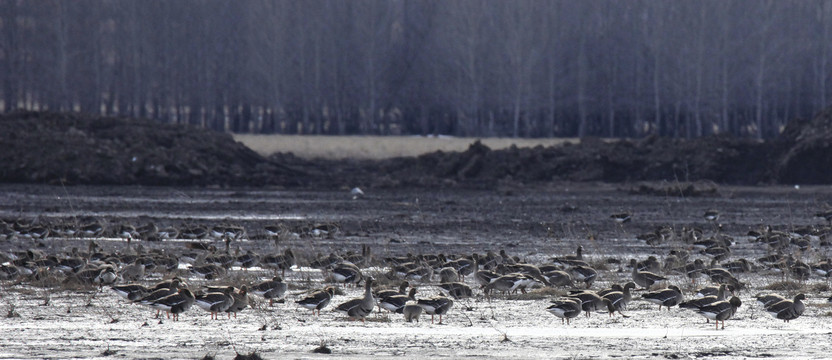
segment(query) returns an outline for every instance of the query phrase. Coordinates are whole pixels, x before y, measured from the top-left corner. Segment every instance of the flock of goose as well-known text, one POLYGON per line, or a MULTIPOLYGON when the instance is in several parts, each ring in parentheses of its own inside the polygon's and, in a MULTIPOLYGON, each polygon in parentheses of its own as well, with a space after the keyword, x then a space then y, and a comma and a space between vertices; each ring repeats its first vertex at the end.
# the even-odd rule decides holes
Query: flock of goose
MULTIPOLYGON (((669 309, 676 306, 691 310, 724 329, 726 323, 743 303, 739 296, 747 285, 738 279, 744 274, 777 273, 800 284, 814 276, 829 278, 832 273, 832 260, 823 257, 812 263, 803 262, 809 249, 828 246, 829 226, 821 225, 783 231, 768 227, 746 234, 750 241, 765 249, 769 255, 752 260, 734 257, 731 250, 736 238, 717 232, 707 237, 702 229, 662 227, 637 237, 653 247, 663 243, 670 250, 661 260, 656 256, 626 261, 617 258, 591 259, 584 255, 584 247, 579 245, 575 254, 550 258, 544 264, 533 264, 501 251, 459 255, 427 254, 374 258, 368 246, 362 246, 362 252, 320 255, 300 261, 293 250, 264 254, 232 248, 231 244, 245 236, 245 228, 233 226, 183 229, 159 229, 151 224, 139 227, 123 225, 111 234, 125 238, 126 246, 117 251, 106 252, 94 241, 106 231, 99 221, 74 228, 67 226, 51 227, 18 220, 0 221, 0 239, 25 238, 43 245, 44 239, 61 236, 89 238, 87 252, 74 248, 67 253, 47 253, 37 247, 22 251, 0 252, 0 279, 17 284, 31 282, 50 277, 89 286, 107 286, 130 302, 166 312, 176 320, 195 305, 217 320, 223 312, 229 317, 249 307, 249 293, 273 302, 286 300, 290 286, 283 278, 300 265, 320 270, 326 285, 302 294, 293 302, 319 316, 340 290, 335 285, 364 286, 363 296, 340 303, 334 308, 349 318, 362 321, 376 309, 403 315, 406 321, 418 321, 421 314, 438 315, 439 320, 453 308, 454 300, 480 296, 490 301, 498 293, 510 295, 540 288, 554 288, 557 294, 546 310, 566 323, 583 313, 606 312, 611 316, 622 313, 635 298, 669 309), (258 268, 274 272, 268 279, 239 286, 215 285, 191 289, 187 282, 201 278, 218 284, 228 280, 229 272, 258 268), (146 241, 152 237, 158 239, 180 238, 191 239, 178 249, 146 249, 132 240, 146 241), (593 285, 606 272, 617 272, 612 278, 619 279, 629 271, 629 281, 593 291, 593 285), (713 285, 702 287, 687 302, 680 285, 689 282, 694 284, 702 277, 707 277, 713 285), (418 291, 430 286, 438 288, 443 294, 425 298, 417 298, 418 291), (379 277, 401 284, 396 288, 383 290, 375 286, 379 277), (152 282, 148 279, 157 275, 167 280, 152 282), (225 248, 214 246, 215 241, 225 242, 225 248), (634 291, 641 291, 641 297, 634 297, 634 291)), ((789 322, 804 314, 806 295, 802 293, 789 298, 773 293, 757 294, 755 299, 772 317, 789 322)), ((612 219, 621 224, 631 221, 631 214, 613 214, 612 219)), ((703 215, 706 221, 717 222, 719 211, 709 210, 703 215)), ((276 236, 281 229, 274 227, 264 229, 269 236, 276 236)), ((817 214, 832 220, 831 212, 817 214)))

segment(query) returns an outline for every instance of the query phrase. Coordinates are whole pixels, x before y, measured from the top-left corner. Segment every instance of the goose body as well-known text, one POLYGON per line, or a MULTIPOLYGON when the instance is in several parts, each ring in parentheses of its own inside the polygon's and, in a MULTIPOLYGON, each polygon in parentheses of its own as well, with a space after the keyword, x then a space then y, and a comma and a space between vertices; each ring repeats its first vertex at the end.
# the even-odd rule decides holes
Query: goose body
POLYGON ((390 312, 397 313, 403 313, 403 310, 409 301, 415 300, 416 288, 411 288, 408 295, 395 295, 386 297, 378 301, 379 307, 384 309, 390 312))
POLYGON ((273 305, 275 299, 283 299, 288 288, 288 284, 284 282, 280 276, 274 276, 271 280, 265 281, 251 287, 251 292, 266 299, 269 299, 269 306, 273 305))
POLYGON ((403 313, 406 321, 411 322, 414 320, 419 321, 420 316, 423 311, 422 307, 418 305, 417 301, 409 301, 402 309, 402 313, 403 313))
POLYGON ((181 289, 176 293, 172 294, 162 298, 152 303, 150 306, 156 309, 165 311, 173 315, 173 320, 178 321, 180 313, 187 311, 194 304, 195 296, 187 289, 181 289))
POLYGON ((648 271, 640 271, 638 268, 636 259, 631 259, 630 263, 632 267, 632 279, 634 283, 644 288, 649 288, 655 284, 659 282, 667 280, 667 278, 658 275, 648 271))
POLYGON ((218 319, 217 313, 221 312, 225 312, 234 302, 232 295, 234 288, 230 286, 219 292, 211 292, 196 296, 195 299, 194 304, 206 311, 211 312, 211 319, 218 319))
POLYGON ((771 304, 766 307, 766 311, 774 317, 778 319, 784 320, 784 322, 788 322, 797 318, 805 311, 805 306, 802 301, 806 299, 805 294, 798 294, 791 300, 784 300, 771 304))
POLYGON ((124 285, 115 285, 110 288, 120 296, 128 300, 133 301, 140 299, 149 293, 150 293, 150 289, 142 285, 138 284, 128 284, 124 285))
POLYGON ((681 291, 676 285, 670 285, 668 288, 661 290, 646 293, 642 295, 643 300, 659 305, 659 311, 663 305, 669 309, 671 307, 677 305, 682 302, 683 298, 681 291))
POLYGON ((298 301, 297 304, 308 309, 313 311, 313 315, 317 309, 317 315, 320 315, 320 310, 326 307, 330 302, 335 292, 335 288, 328 286, 326 288, 312 292, 304 298, 298 301))
POLYGON ((423 309, 425 313, 431 315, 431 322, 433 323, 435 315, 439 315, 440 319, 439 324, 442 324, 442 315, 446 314, 453 306, 453 301, 449 298, 442 296, 435 296, 430 298, 424 299, 420 299, 416 302, 423 309))
POLYGON ((561 318, 562 324, 564 320, 569 324, 569 320, 578 316, 582 311, 580 300, 573 298, 560 298, 553 300, 553 304, 548 307, 547 311, 559 318, 561 318))
POLYGON ((335 310, 346 314, 350 319, 360 319, 363 323, 366 317, 366 316, 370 314, 375 306, 375 300, 373 296, 371 286, 374 281, 373 278, 367 278, 365 282, 365 292, 364 297, 353 299, 339 305, 335 310))
POLYGON ((469 298, 473 296, 473 292, 471 288, 466 284, 459 282, 451 282, 449 283, 442 283, 438 285, 441 291, 447 295, 455 299, 465 298, 469 298))
POLYGON ((718 301, 704 306, 699 309, 698 313, 710 320, 714 320, 716 324, 717 328, 719 328, 719 322, 722 321, 722 329, 724 329, 724 321, 733 316, 737 309, 741 306, 741 302, 739 298, 734 295, 730 300, 726 301, 727 300, 718 301))

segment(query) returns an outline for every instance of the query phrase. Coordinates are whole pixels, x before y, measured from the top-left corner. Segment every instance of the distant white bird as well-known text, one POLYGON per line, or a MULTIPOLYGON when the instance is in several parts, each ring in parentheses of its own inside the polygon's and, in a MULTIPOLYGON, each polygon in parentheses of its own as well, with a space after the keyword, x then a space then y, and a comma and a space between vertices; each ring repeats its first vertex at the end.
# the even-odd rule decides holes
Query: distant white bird
POLYGON ((351 194, 353 199, 357 199, 364 196, 364 192, 359 188, 357 187, 353 187, 355 188, 351 189, 350 194, 351 194))

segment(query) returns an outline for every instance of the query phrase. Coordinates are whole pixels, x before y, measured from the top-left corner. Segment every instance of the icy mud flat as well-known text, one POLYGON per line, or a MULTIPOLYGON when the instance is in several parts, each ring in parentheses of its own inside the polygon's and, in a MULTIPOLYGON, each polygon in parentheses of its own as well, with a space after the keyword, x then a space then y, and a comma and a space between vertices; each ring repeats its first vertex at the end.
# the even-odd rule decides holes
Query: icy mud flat
MULTIPOLYGON (((293 303, 308 289, 321 287, 321 273, 302 266, 318 252, 360 250, 361 244, 369 244, 378 258, 409 253, 467 253, 502 249, 531 263, 542 264, 550 257, 571 254, 579 243, 592 261, 666 256, 679 243, 667 243, 652 247, 634 237, 659 225, 698 226, 711 233, 716 228, 701 217, 706 208, 720 209, 723 232, 736 237, 731 257, 754 259, 767 254, 764 245, 750 242, 745 233, 766 224, 781 228, 825 223, 811 215, 832 201, 832 187, 719 188, 717 196, 689 198, 630 194, 623 185, 559 184, 546 187, 503 189, 497 191, 425 190, 366 191, 368 195, 354 201, 346 191, 317 191, 219 190, 184 188, 0 186, 0 217, 52 220, 94 216, 109 224, 154 222, 161 225, 233 223, 246 227, 250 239, 234 244, 263 253, 280 251, 287 247, 298 250, 300 267, 285 275, 291 285, 286 302, 272 306, 252 294, 253 307, 240 312, 236 319, 209 320, 209 314, 195 307, 181 315, 181 321, 157 319, 149 308, 129 303, 107 289, 0 282, 0 358, 166 358, 197 359, 209 355, 222 360, 254 352, 265 358, 387 357, 570 358, 828 358, 832 352, 832 308, 828 303, 828 279, 813 276, 802 287, 809 297, 804 315, 788 324, 770 317, 753 299, 770 284, 784 279, 769 271, 738 275, 750 288, 740 293, 743 305, 722 331, 695 313, 675 307, 667 311, 635 298, 623 317, 594 313, 588 318, 581 315, 568 326, 544 310, 555 292, 535 290, 540 296, 498 295, 490 301, 477 292, 476 298, 457 301, 440 326, 423 314, 419 323, 405 323, 401 315, 371 314, 365 323, 350 321, 331 311, 334 305, 360 295, 361 289, 346 288, 318 318, 293 303), (299 229, 322 223, 337 224, 337 231, 326 236, 291 236, 276 243, 262 237, 262 226, 276 223, 299 229), (611 221, 610 213, 632 211, 634 220, 621 226, 611 221), (333 352, 329 355, 311 353, 323 343, 333 352)), ((233 270, 229 278, 207 281, 190 276, 191 287, 271 278, 271 272, 251 268, 248 272, 233 270)), ((598 289, 629 280, 629 269, 610 265, 591 288, 598 289)), ((84 247, 88 239, 62 238, 43 239, 45 252, 61 253, 75 246, 84 247)), ((38 245, 33 240, 16 238, 0 241, 3 251, 19 251, 38 245)), ((829 256, 830 249, 816 243, 800 256, 808 262, 829 256)), ((182 249, 181 241, 137 242, 148 248, 182 249)), ((695 289, 684 276, 671 276, 671 283, 678 284, 689 298, 695 289)), ((123 239, 101 238, 96 241, 110 251, 125 247, 123 239)), ((418 284, 421 297, 437 293, 433 284, 418 284)), ((789 297, 798 291, 775 291, 789 297)), ((365 269, 379 275, 385 269, 365 269)))

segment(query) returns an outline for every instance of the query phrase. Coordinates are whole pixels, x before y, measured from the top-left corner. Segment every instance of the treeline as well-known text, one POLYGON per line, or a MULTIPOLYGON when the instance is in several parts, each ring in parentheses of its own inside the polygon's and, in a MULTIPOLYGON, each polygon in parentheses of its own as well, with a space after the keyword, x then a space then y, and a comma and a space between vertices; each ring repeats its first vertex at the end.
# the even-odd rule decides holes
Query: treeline
POLYGON ((775 137, 790 118, 807 117, 829 105, 832 37, 832 2, 823 0, 580 1, 528 0, 237 0, 1 0, 0 5, 0 88, 3 111, 18 109, 72 111, 154 118, 164 122, 190 123, 223 131, 301 134, 449 134, 463 136, 581 136, 638 137, 649 133, 684 138, 720 133, 759 138, 775 137))

